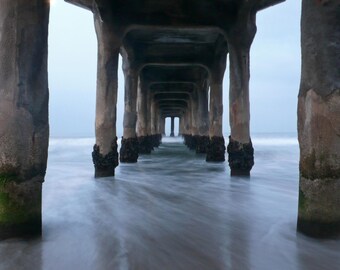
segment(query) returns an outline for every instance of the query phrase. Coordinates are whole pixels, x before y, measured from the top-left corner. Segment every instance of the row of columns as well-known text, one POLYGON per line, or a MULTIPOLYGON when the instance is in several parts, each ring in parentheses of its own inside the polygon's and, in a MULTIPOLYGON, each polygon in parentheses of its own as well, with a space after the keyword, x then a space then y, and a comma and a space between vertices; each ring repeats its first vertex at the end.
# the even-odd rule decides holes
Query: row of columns
MULTIPOLYGON (((226 54, 220 60, 215 77, 211 77, 211 83, 205 80, 202 87, 193 92, 184 114, 180 116, 181 128, 181 134, 190 148, 196 149, 197 153, 207 153, 207 161, 215 161, 219 162, 225 160, 225 144, 222 129, 223 105, 223 78, 226 59, 226 54), (210 109, 208 112, 208 91, 210 87, 210 109)), ((136 70, 131 67, 128 59, 124 56, 123 65, 125 80, 125 93, 124 130, 120 155, 120 162, 136 162, 140 153, 150 153, 153 147, 160 142, 154 143, 152 136, 159 138, 163 132, 161 128, 164 118, 160 120, 161 114, 157 113, 159 109, 150 92, 136 70)), ((93 154, 93 158, 96 171, 95 175, 99 177, 113 175, 112 164, 117 167, 118 163, 115 121, 116 119, 117 82, 105 81, 109 75, 117 79, 118 52, 111 50, 106 61, 102 60, 106 40, 100 39, 105 27, 99 27, 98 35, 99 43, 104 48, 99 48, 99 63, 103 63, 105 68, 98 67, 96 141, 93 154), (101 146, 105 148, 101 152, 101 146), (112 76, 111 72, 116 73, 112 76)), ((229 144, 228 149, 232 175, 249 175, 253 162, 253 149, 250 141, 249 130, 249 89, 248 85, 249 77, 245 76, 245 82, 234 82, 236 76, 231 76, 231 87, 230 92, 231 100, 230 119, 232 133, 229 144), (244 90, 245 94, 234 98, 234 92, 238 93, 244 90), (243 85, 244 89, 239 89, 237 84, 243 85)), ((249 62, 235 63, 239 65, 249 73, 249 62)), ((171 136, 175 135, 173 131, 174 118, 171 117, 171 136)), ((231 70, 235 64, 231 61, 231 70)))
MULTIPOLYGON (((236 25, 226 33, 227 42, 219 40, 219 44, 216 49, 216 54, 210 65, 205 67, 209 76, 202 81, 195 81, 197 90, 192 92, 183 113, 179 116, 181 120, 181 135, 185 138, 185 142, 191 149, 195 149, 199 153, 206 153, 206 160, 212 162, 220 162, 225 160, 225 143, 222 130, 223 106, 223 79, 226 66, 227 52, 230 56, 230 99, 229 114, 231 133, 227 150, 229 163, 231 170, 231 175, 249 175, 254 162, 254 152, 250 137, 249 126, 250 117, 249 102, 249 50, 256 32, 255 14, 246 10, 250 17, 240 14, 236 25), (209 111, 208 108, 208 89, 210 93, 209 111)), ((118 54, 118 47, 123 55, 123 68, 125 80, 125 94, 124 129, 120 152, 120 162, 136 162, 140 153, 150 153, 154 145, 159 145, 159 139, 153 144, 153 137, 160 138, 161 134, 158 116, 162 115, 161 109, 153 99, 153 95, 148 86, 148 82, 144 80, 140 73, 139 63, 135 62, 132 46, 117 39, 113 40, 115 36, 113 29, 107 29, 110 23, 106 23, 102 20, 96 19, 96 26, 99 48, 99 62, 101 64, 103 51, 106 47, 117 48, 116 52, 112 48, 109 54, 118 54)), ((111 159, 114 167, 118 165, 118 159, 116 148, 116 133, 115 128, 116 110, 111 108, 116 107, 117 87, 111 90, 111 82, 102 79, 106 72, 110 72, 109 67, 116 73, 111 77, 117 78, 117 66, 118 62, 116 58, 112 61, 112 55, 106 55, 107 59, 98 67, 98 76, 97 95, 108 97, 107 90, 113 95, 110 99, 97 104, 97 113, 102 121, 101 114, 110 114, 102 125, 108 127, 112 131, 106 132, 100 125, 96 125, 97 142, 94 148, 93 157, 97 176, 109 176, 114 174, 111 159), (106 143, 101 142, 106 136, 106 143), (106 145, 101 151, 101 144, 106 145)))
MULTIPOLYGON (((186 114, 181 121, 181 128, 186 143, 190 149, 196 149, 197 153, 207 153, 206 161, 220 162, 225 160, 225 144, 222 127, 223 117, 223 79, 226 61, 226 53, 218 58, 209 83, 206 80, 202 91, 198 91, 198 98, 194 96, 186 114), (207 90, 209 86, 210 94, 209 113, 207 106, 207 90)), ((255 28, 251 34, 252 38, 248 38, 247 46, 241 48, 241 44, 235 45, 229 44, 230 66, 230 73, 229 118, 231 133, 227 150, 228 152, 228 159, 231 171, 231 175, 249 175, 250 171, 254 164, 254 151, 250 137, 250 130, 249 132, 250 120, 249 87, 249 52, 251 43, 255 34, 255 28)), ((229 41, 234 41, 231 37, 229 41)))
MULTIPOLYGON (((98 41, 98 67, 96 121, 96 142, 93 153, 93 159, 96 177, 110 176, 114 175, 114 169, 118 164, 116 125, 117 82, 118 58, 119 51, 123 52, 123 68, 125 83, 123 135, 119 158, 121 162, 137 162, 139 153, 150 153, 154 146, 158 146, 162 132, 159 123, 160 109, 152 98, 152 94, 146 83, 140 75, 138 69, 126 51, 121 51, 122 42, 113 33, 106 23, 95 16, 95 25, 98 41)), ((227 53, 222 51, 215 59, 210 72, 210 76, 192 93, 183 117, 183 135, 188 146, 198 152, 207 154, 206 161, 220 162, 225 160, 225 143, 222 130, 223 110, 223 80, 226 64, 227 53), (208 89, 210 89, 210 101, 208 113, 208 89)), ((249 175, 253 164, 253 149, 250 138, 249 127, 249 51, 256 29, 251 32, 247 27, 249 33, 244 34, 245 38, 240 41, 238 36, 234 37, 232 32, 228 37, 230 60, 230 120, 231 134, 228 147, 229 161, 232 175, 249 175)))
MULTIPOLYGON (((97 16, 95 19, 95 25, 98 41, 98 61, 96 119, 96 142, 92 155, 95 168, 95 177, 113 176, 115 167, 118 166, 118 159, 116 125, 117 84, 118 62, 119 50, 121 45, 118 40, 110 39, 112 32, 97 16), (113 50, 115 44, 117 49, 113 50)), ((158 147, 160 142, 160 135, 164 128, 164 119, 160 118, 157 107, 144 85, 136 69, 131 66, 127 57, 123 57, 123 68, 125 83, 123 133, 119 158, 121 162, 132 163, 136 162, 140 153, 150 153, 153 147, 158 147)))

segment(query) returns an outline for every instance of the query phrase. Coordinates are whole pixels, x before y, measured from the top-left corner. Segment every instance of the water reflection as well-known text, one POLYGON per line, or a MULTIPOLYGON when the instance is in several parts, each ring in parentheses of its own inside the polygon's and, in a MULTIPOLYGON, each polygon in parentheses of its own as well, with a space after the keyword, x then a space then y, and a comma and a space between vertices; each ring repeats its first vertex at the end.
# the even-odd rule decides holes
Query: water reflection
POLYGON ((43 239, 29 241, 13 240, 0 243, 1 269, 110 269, 175 270, 247 269, 336 269, 340 263, 340 241, 319 241, 304 237, 295 232, 297 208, 298 150, 291 137, 285 145, 284 137, 271 144, 266 140, 259 140, 257 146, 255 137, 256 163, 251 178, 230 178, 227 163, 216 164, 206 163, 203 155, 196 155, 185 148, 179 140, 166 139, 164 144, 151 155, 142 156, 137 164, 120 164, 114 178, 94 180, 89 150, 93 143, 93 139, 71 140, 53 140, 50 149, 49 167, 43 192, 43 239))

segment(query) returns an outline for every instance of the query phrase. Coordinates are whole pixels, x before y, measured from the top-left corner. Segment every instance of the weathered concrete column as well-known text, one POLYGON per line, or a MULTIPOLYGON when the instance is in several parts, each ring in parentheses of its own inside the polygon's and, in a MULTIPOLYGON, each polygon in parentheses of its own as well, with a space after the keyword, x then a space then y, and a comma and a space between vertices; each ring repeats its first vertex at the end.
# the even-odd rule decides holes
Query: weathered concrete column
POLYGON ((190 149, 196 151, 198 138, 199 138, 199 123, 201 119, 199 117, 199 101, 198 92, 199 90, 197 86, 196 85, 195 90, 191 95, 191 107, 190 105, 191 111, 191 141, 188 146, 189 146, 190 149))
POLYGON ((157 118, 157 133, 155 138, 156 142, 154 146, 157 147, 159 147, 162 142, 162 123, 163 119, 161 115, 160 109, 158 107, 157 118))
POLYGON ((193 116, 192 109, 193 105, 192 98, 190 98, 190 102, 189 100, 186 116, 186 122, 185 129, 184 144, 191 150, 192 150, 196 149, 196 145, 193 138, 192 133, 193 135, 193 116))
POLYGON ((187 134, 185 139, 185 143, 188 147, 190 149, 194 149, 193 146, 192 129, 192 104, 191 99, 188 105, 187 119, 186 130, 187 134))
POLYGON ((217 56, 215 62, 210 81, 210 103, 209 118, 210 124, 209 133, 210 141, 207 150, 207 154, 206 161, 211 162, 225 162, 225 144, 222 127, 223 121, 223 78, 226 65, 226 53, 223 53, 221 56, 217 56))
POLYGON ((158 129, 159 109, 155 100, 151 99, 151 105, 150 112, 151 120, 150 118, 151 126, 151 135, 152 145, 153 147, 157 147, 160 145, 161 141, 161 137, 158 133, 158 129))
POLYGON ((117 99, 118 77, 118 63, 120 42, 118 40, 107 24, 101 21, 99 17, 95 14, 95 26, 98 42, 97 84, 96 105, 96 143, 92 154, 95 171, 95 177, 105 177, 114 176, 116 167, 118 166, 118 150, 116 128, 116 109, 117 99))
POLYGON ((151 119, 148 119, 148 93, 144 83, 140 78, 138 86, 137 110, 137 135, 139 146, 139 153, 142 154, 150 154, 153 148, 152 135, 151 137, 150 130, 148 134, 148 121, 151 119))
POLYGON ((183 128, 184 132, 182 132, 186 135, 192 134, 191 133, 190 128, 191 120, 190 122, 191 114, 191 110, 190 105, 189 103, 187 110, 185 111, 183 121, 184 119, 183 128))
POLYGON ((301 25, 302 29, 302 73, 298 106, 298 126, 300 149, 300 175, 298 220, 297 227, 299 231, 313 237, 331 237, 340 235, 340 71, 340 7, 338 1, 315 1, 303 0, 301 25))
POLYGON ((182 136, 184 140, 184 145, 185 143, 185 139, 187 134, 186 133, 187 114, 187 110, 185 111, 184 112, 181 118, 182 119, 181 123, 182 121, 182 129, 181 136, 182 136))
POLYGON ((154 135, 156 132, 156 104, 155 100, 151 100, 150 114, 150 118, 149 120, 151 124, 151 135, 154 135))
MULTIPOLYGON (((150 92, 148 92, 147 101, 147 133, 152 139, 152 109, 152 105, 154 101, 153 98, 154 98, 154 94, 150 92)), ((153 142, 152 143, 153 145, 153 142)))
POLYGON ((187 121, 187 110, 185 111, 184 112, 182 116, 182 132, 181 136, 182 136, 184 140, 184 144, 186 145, 187 130, 186 131, 187 121))
POLYGON ((249 57, 250 47, 256 32, 255 18, 255 14, 248 14, 247 12, 239 19, 239 23, 229 32, 228 41, 230 65, 230 82, 229 105, 229 118, 231 133, 227 150, 229 155, 228 160, 231 171, 231 175, 241 175, 248 176, 250 175, 250 171, 254 164, 254 151, 250 137, 250 115, 249 92, 249 81, 250 77, 249 62, 249 57), (244 18, 250 18, 247 20, 244 18))
POLYGON ((47 45, 49 14, 49 2, 42 0, 27 1, 21 0, 1 0, 0 9, 0 239, 27 236, 40 235, 42 226, 41 217, 41 191, 46 169, 49 133, 48 112, 48 99, 49 95, 47 69, 47 45))
POLYGON ((165 119, 163 116, 161 119, 161 133, 164 137, 166 135, 165 132, 165 119))
POLYGON ((179 132, 178 136, 182 136, 183 134, 184 127, 183 126, 184 120, 183 122, 183 117, 179 117, 179 132))
POLYGON ((123 125, 124 127, 123 136, 121 144, 120 155, 120 161, 124 163, 133 163, 137 162, 138 158, 139 149, 138 148, 138 140, 136 134, 136 122, 137 118, 136 111, 137 93, 138 83, 138 75, 136 70, 130 66, 129 60, 123 57, 123 67, 125 79, 125 95, 124 97, 125 105, 123 125))
POLYGON ((158 119, 157 112, 157 108, 155 100, 154 101, 153 96, 150 100, 149 118, 148 120, 150 124, 150 134, 153 147, 156 147, 157 144, 156 141, 157 125, 157 117, 158 119))
POLYGON ((174 137, 175 136, 174 133, 174 117, 170 117, 171 119, 171 130, 170 137, 174 137))
POLYGON ((207 152, 207 148, 209 144, 209 122, 208 101, 208 85, 207 81, 205 81, 202 88, 198 90, 198 114, 197 112, 198 119, 198 134, 196 141, 196 153, 205 153, 207 152))

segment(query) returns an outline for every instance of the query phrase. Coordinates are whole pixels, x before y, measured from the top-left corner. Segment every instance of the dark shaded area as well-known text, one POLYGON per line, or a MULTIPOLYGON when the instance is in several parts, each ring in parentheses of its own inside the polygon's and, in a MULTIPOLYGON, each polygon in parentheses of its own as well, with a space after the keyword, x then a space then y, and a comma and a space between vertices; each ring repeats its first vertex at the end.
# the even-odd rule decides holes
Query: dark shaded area
POLYGON ((219 137, 215 136, 211 138, 210 139, 207 149, 207 153, 206 160, 208 162, 224 162, 225 160, 225 150, 226 150, 224 137, 219 137))
POLYGON ((152 134, 151 136, 140 136, 137 138, 138 140, 139 154, 150 154, 153 149, 154 145, 153 138, 152 134))
POLYGON ((126 138, 128 139, 122 138, 121 144, 120 155, 120 162, 125 163, 133 163, 137 162, 139 154, 139 146, 138 139, 136 138, 126 138))
POLYGON ((210 141, 209 136, 201 136, 197 135, 195 139, 196 143, 196 153, 201 154, 207 153, 207 149, 210 141))
POLYGON ((184 134, 182 135, 184 139, 184 144, 191 150, 195 150, 196 148, 196 140, 195 136, 187 134, 184 134))
POLYGON ((316 238, 339 238, 340 236, 340 221, 336 222, 337 221, 329 222, 324 222, 316 220, 307 220, 302 218, 298 218, 297 227, 298 232, 300 232, 308 236, 316 238))
POLYGON ((236 175, 234 176, 240 175, 249 176, 252 168, 254 164, 254 150, 251 140, 250 143, 245 144, 238 142, 234 140, 229 135, 229 143, 227 149, 228 155, 229 153, 228 159, 229 165, 231 169, 231 176, 236 175))
POLYGON ((92 158, 95 169, 95 177, 103 177, 114 176, 115 172, 115 168, 117 167, 119 163, 118 158, 118 153, 117 136, 116 139, 112 142, 111 147, 112 150, 107 154, 103 156, 100 152, 100 148, 98 145, 94 145, 92 154, 92 158))
POLYGON ((151 135, 151 139, 152 145, 153 147, 157 148, 161 145, 162 141, 162 134, 153 134, 155 135, 151 135))
POLYGON ((14 238, 31 239, 40 237, 42 232, 42 224, 41 215, 39 215, 35 218, 32 217, 32 219, 24 223, 10 224, 0 224, 0 240, 6 240, 4 239, 14 238))

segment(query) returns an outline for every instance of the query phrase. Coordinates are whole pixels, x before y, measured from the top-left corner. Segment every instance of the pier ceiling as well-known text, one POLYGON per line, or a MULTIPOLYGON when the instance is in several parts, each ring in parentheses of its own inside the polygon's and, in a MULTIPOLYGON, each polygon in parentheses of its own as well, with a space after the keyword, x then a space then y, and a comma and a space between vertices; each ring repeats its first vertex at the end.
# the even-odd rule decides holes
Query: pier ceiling
POLYGON ((194 84, 209 77, 209 71, 205 67, 197 65, 190 65, 184 64, 186 65, 150 65, 146 66, 141 70, 140 74, 143 79, 148 82, 149 85, 169 83, 183 83, 187 86, 191 84, 194 84))
POLYGON ((212 66, 217 55, 227 51, 227 42, 225 36, 216 28, 174 28, 142 27, 128 32, 123 40, 123 47, 134 64, 140 68, 146 65, 154 64, 155 65, 177 65, 189 64, 205 66, 210 69, 212 66))
POLYGON ((197 86, 195 83, 191 82, 155 82, 151 84, 149 88, 151 92, 155 94, 160 93, 179 93, 177 94, 186 93, 191 94, 197 86))
POLYGON ((184 26, 217 26, 223 29, 227 29, 233 25, 238 18, 238 14, 242 13, 243 10, 250 10, 255 13, 260 10, 284 1, 285 0, 213 0, 176 0, 170 1, 148 0, 143 1, 135 0, 65 0, 65 1, 79 6, 100 14, 101 20, 115 24, 123 29, 133 25, 151 25, 173 26, 177 27, 184 26))

